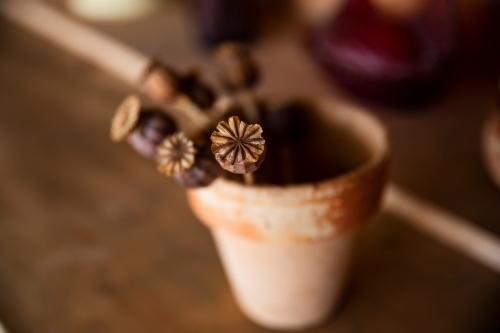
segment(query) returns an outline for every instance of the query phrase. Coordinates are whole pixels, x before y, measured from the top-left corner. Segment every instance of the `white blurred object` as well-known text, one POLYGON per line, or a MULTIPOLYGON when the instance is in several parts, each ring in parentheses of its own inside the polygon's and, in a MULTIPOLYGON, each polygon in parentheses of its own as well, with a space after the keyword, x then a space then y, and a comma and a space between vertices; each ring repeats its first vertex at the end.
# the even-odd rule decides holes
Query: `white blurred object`
POLYGON ((154 12, 161 4, 160 0, 67 0, 67 6, 70 11, 76 15, 89 20, 100 21, 113 21, 134 19, 146 16, 154 12))
POLYGON ((312 25, 318 25, 330 19, 337 14, 342 7, 346 2, 346 0, 295 0, 295 4, 298 15, 306 22, 312 25))

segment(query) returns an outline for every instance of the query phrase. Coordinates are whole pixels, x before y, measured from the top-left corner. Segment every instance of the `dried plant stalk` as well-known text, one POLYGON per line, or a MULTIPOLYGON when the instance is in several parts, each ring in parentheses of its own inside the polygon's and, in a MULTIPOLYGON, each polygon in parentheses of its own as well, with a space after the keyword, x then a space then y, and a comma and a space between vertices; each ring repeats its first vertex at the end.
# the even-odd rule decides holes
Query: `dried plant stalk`
MULTIPOLYGON (((145 93, 154 100, 161 103, 165 103, 185 115, 198 130, 202 130, 210 126, 211 120, 209 116, 203 112, 202 107, 196 103, 197 102, 183 91, 183 79, 172 69, 165 65, 153 60, 141 81, 141 86, 145 93)), ((196 84, 195 79, 189 79, 192 84, 196 84)))
POLYGON ((254 87, 258 81, 259 77, 259 71, 255 62, 252 58, 247 48, 242 45, 234 43, 225 43, 218 48, 214 54, 220 69, 222 81, 227 90, 236 93, 236 97, 240 102, 244 108, 246 120, 252 123, 261 123, 260 119, 259 110, 254 96, 250 89, 254 87))

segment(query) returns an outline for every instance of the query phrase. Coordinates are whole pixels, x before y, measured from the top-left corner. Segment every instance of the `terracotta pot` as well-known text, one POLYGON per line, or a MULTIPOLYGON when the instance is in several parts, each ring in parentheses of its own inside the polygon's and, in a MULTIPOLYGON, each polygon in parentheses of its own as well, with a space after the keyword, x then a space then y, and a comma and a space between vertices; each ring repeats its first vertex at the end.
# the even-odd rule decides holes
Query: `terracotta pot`
POLYGON ((198 218, 210 228, 234 293, 243 312, 255 322, 269 328, 289 330, 301 329, 317 325, 325 321, 338 304, 347 275, 354 237, 360 225, 364 223, 377 211, 386 177, 389 150, 386 130, 374 117, 350 105, 328 100, 316 102, 317 108, 314 118, 318 127, 313 136, 325 156, 339 155, 349 168, 331 178, 286 186, 261 185, 249 186, 225 179, 219 179, 209 187, 187 191, 188 199, 192 209, 198 218), (331 135, 335 137, 335 142, 327 139, 331 135))
POLYGON ((495 183, 496 185, 500 187, 500 112, 495 112, 490 115, 486 121, 483 130, 482 142, 483 148, 483 153, 485 165, 488 172, 491 178, 495 183))

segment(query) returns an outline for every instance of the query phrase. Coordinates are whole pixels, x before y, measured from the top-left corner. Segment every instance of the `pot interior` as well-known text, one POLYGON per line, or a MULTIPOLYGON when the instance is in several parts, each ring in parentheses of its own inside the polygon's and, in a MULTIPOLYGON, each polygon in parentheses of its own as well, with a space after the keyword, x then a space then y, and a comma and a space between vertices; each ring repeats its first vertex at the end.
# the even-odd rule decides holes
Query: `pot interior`
POLYGON ((267 148, 266 157, 261 167, 255 174, 257 183, 277 185, 311 183, 333 178, 369 165, 383 158, 387 152, 387 140, 384 127, 373 117, 365 112, 361 112, 351 105, 334 102, 330 99, 313 103, 307 100, 286 101, 292 108, 288 116, 276 117, 277 109, 271 101, 262 108, 263 135, 266 141, 267 148))

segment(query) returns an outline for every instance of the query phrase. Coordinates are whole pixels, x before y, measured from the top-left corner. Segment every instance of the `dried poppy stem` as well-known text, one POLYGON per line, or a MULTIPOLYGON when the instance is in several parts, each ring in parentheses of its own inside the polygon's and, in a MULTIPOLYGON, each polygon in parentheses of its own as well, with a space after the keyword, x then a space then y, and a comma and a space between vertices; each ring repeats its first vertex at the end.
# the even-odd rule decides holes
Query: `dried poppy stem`
POLYGON ((190 98, 185 95, 178 95, 175 100, 175 104, 172 104, 172 109, 182 113, 188 117, 192 124, 196 127, 197 131, 200 131, 208 128, 212 124, 212 120, 199 109, 196 105, 190 98))
POLYGON ((153 60, 142 80, 142 89, 153 99, 161 103, 166 103, 189 118, 193 125, 199 130, 206 129, 211 123, 211 118, 203 112, 202 107, 210 107, 214 98, 209 89, 202 85, 192 75, 188 79, 184 79, 171 68, 153 60), (187 92, 183 90, 193 90, 194 96, 189 96, 187 92), (184 83, 189 79, 189 83, 184 83))
POLYGON ((219 66, 223 83, 228 91, 235 93, 236 97, 242 104, 246 119, 252 123, 260 123, 260 118, 258 106, 251 90, 258 82, 259 72, 256 64, 249 52, 243 45, 232 43, 226 43, 219 47, 215 52, 215 56, 219 66))
POLYGON ((294 151, 294 147, 304 137, 305 125, 303 115, 309 112, 305 106, 298 101, 292 100, 273 99, 268 101, 266 105, 266 122, 268 133, 269 142, 272 142, 273 158, 277 160, 273 165, 277 165, 274 175, 277 182, 282 182, 286 184, 293 183, 295 174, 294 151))
POLYGON ((254 123, 260 123, 261 119, 258 106, 256 102, 256 99, 252 91, 247 89, 243 89, 239 94, 239 99, 243 108, 244 113, 249 122, 254 123))
POLYGON ((253 184, 252 176, 249 174, 257 170, 263 162, 265 155, 265 141, 261 135, 262 129, 259 124, 249 125, 242 121, 237 117, 230 117, 228 122, 222 121, 217 125, 217 129, 211 135, 212 144, 211 149, 222 168, 233 173, 245 175, 245 182, 248 184, 253 184))
POLYGON ((255 178, 253 173, 245 173, 247 174, 243 174, 244 181, 246 185, 254 185, 255 183, 255 178))

